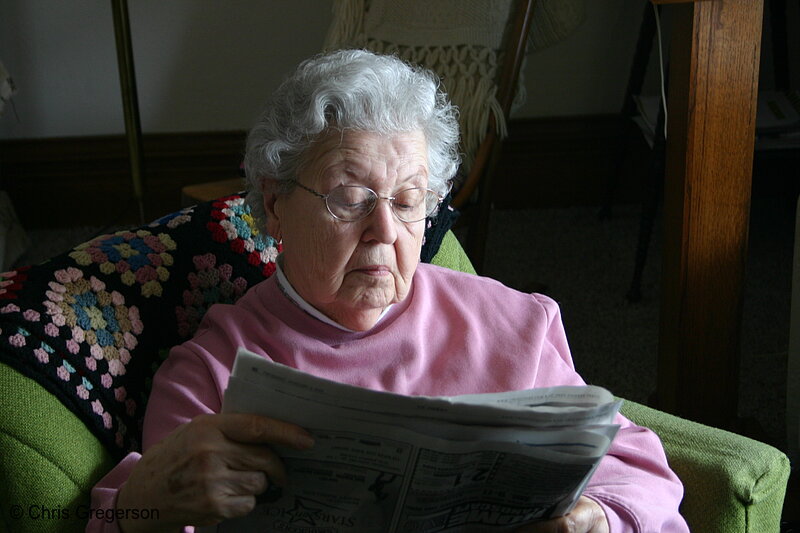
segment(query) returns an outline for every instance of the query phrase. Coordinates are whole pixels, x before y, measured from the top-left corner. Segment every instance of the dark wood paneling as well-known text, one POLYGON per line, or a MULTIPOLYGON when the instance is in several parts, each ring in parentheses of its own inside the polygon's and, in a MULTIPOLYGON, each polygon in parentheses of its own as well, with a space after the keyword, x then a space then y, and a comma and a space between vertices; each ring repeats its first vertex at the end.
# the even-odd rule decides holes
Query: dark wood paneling
MULTIPOLYGON (((102 136, 0 141, 0 187, 9 193, 23 225, 29 228, 138 223, 138 210, 133 197, 126 143, 123 136, 102 136)), ((245 132, 215 132, 207 133, 144 135, 145 175, 145 219, 150 220, 179 208, 181 199, 180 190, 185 185, 235 177, 243 152, 245 132)))

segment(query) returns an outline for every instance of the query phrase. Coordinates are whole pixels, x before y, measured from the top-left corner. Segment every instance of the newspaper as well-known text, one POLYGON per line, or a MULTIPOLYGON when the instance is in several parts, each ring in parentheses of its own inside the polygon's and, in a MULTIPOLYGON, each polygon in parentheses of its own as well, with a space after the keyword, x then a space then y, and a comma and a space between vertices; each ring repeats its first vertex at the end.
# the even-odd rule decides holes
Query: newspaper
POLYGON ((440 397, 407 396, 369 390, 318 378, 239 349, 221 411, 259 414, 298 424, 314 435, 315 447, 304 451, 275 446, 286 467, 289 481, 285 488, 270 487, 251 514, 201 531, 239 532, 259 531, 303 533, 392 532, 507 532, 534 520, 563 515, 572 509, 619 428, 612 421, 621 404, 605 389, 593 386, 544 388, 501 393, 440 397))

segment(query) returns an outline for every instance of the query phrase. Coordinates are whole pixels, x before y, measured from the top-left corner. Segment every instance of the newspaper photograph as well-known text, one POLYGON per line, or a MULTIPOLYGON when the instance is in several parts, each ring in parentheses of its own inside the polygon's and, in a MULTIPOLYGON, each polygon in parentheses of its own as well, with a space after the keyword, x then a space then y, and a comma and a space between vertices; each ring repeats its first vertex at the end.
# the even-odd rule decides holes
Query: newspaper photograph
POLYGON ((287 469, 288 485, 282 488, 270 486, 251 514, 198 531, 268 531, 300 533, 414 532, 507 532, 534 520, 560 516, 571 511, 618 430, 612 422, 621 404, 605 389, 594 386, 542 388, 511 392, 444 397, 408 396, 354 387, 313 376, 240 349, 224 397, 222 412, 254 413, 301 425, 313 435, 316 444, 310 449, 301 451, 275 446, 287 469))

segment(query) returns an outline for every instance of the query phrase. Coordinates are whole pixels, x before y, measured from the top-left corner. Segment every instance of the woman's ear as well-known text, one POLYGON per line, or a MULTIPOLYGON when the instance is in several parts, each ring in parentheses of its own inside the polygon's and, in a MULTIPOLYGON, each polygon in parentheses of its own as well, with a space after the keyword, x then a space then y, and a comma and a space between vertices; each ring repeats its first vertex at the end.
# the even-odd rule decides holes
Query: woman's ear
POLYGON ((281 228, 281 221, 276 209, 276 204, 280 196, 276 192, 277 187, 271 183, 269 179, 264 179, 262 183, 263 209, 267 217, 266 226, 268 234, 278 241, 282 241, 281 228))

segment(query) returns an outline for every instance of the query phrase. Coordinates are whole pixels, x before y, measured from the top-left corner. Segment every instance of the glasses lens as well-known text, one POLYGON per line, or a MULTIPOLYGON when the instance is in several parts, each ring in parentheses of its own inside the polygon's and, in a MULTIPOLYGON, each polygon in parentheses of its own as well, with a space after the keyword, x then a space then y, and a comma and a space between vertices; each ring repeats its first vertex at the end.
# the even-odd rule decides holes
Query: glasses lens
POLYGON ((436 209, 439 203, 439 197, 431 190, 420 188, 414 188, 401 191, 395 197, 393 204, 394 212, 400 220, 407 222, 414 222, 422 220, 433 213, 436 209))
POLYGON ((425 200, 426 206, 426 217, 433 215, 436 211, 443 199, 436 193, 430 189, 426 189, 426 196, 425 200))
POLYGON ((374 192, 367 188, 358 186, 339 186, 331 190, 326 200, 329 211, 337 218, 346 221, 356 221, 368 215, 373 208, 377 198, 374 192))
POLYGON ((392 203, 393 208, 396 215, 400 220, 408 222, 414 222, 425 218, 425 189, 414 188, 401 191, 395 195, 395 199, 392 203))

